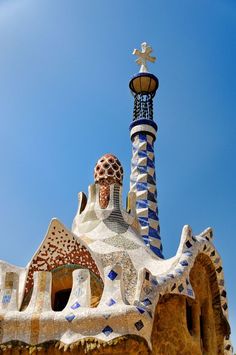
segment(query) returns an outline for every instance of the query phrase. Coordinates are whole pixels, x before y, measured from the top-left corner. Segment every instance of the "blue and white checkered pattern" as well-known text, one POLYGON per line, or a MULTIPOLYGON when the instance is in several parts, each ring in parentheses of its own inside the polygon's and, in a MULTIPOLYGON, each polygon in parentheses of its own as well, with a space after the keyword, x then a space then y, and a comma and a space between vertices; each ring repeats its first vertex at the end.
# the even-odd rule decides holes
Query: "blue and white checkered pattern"
POLYGON ((163 258, 158 214, 156 180, 155 169, 154 142, 154 137, 143 132, 138 132, 132 139, 132 154, 131 167, 130 186, 130 190, 135 192, 137 197, 136 210, 141 228, 141 233, 144 241, 150 248, 153 252, 161 258, 163 258))

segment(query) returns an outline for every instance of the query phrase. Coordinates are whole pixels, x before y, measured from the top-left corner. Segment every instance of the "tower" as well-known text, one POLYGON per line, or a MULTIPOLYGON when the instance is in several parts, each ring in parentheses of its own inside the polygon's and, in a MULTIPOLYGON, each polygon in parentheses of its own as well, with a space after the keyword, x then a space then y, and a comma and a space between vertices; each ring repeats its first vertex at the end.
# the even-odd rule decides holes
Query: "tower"
POLYGON ((131 165, 130 190, 136 192, 136 208, 137 214, 141 228, 141 234, 144 241, 158 257, 163 258, 160 234, 160 229, 158 213, 155 162, 154 144, 156 137, 158 127, 153 118, 153 99, 159 86, 159 82, 156 76, 148 72, 146 61, 155 62, 156 57, 151 57, 152 48, 145 42, 141 44, 142 51, 134 50, 133 54, 138 55, 137 64, 141 65, 139 73, 133 76, 130 81, 129 86, 134 97, 133 121, 130 125, 130 136, 132 143, 132 156, 131 165))

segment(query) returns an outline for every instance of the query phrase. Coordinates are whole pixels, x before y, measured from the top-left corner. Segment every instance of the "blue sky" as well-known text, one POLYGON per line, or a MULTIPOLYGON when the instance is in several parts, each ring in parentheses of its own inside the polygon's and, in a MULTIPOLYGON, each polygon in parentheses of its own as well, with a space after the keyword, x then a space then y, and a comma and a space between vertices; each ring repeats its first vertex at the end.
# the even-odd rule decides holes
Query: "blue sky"
POLYGON ((148 41, 153 47, 158 60, 150 69, 160 79, 160 86, 155 101, 155 119, 160 127, 155 147, 158 182, 161 231, 165 257, 173 256, 177 249, 183 224, 190 224, 196 235, 209 226, 214 227, 215 245, 223 260, 228 297, 233 342, 236 347, 236 281, 235 254, 236 188, 235 146, 236 124, 236 2, 232 0, 214 0, 130 1, 26 0, 0 0, 0 146, 0 160, 1 168, 0 181, 1 259, 22 266, 26 265, 41 242, 51 218, 57 217, 70 228, 77 206, 77 191, 87 191, 87 185, 93 182, 93 168, 98 158, 108 151, 118 156, 125 170, 124 197, 128 190, 130 169, 131 147, 128 128, 131 121, 133 100, 128 88, 129 78, 139 70, 131 54, 134 47, 138 47, 143 40, 148 41))

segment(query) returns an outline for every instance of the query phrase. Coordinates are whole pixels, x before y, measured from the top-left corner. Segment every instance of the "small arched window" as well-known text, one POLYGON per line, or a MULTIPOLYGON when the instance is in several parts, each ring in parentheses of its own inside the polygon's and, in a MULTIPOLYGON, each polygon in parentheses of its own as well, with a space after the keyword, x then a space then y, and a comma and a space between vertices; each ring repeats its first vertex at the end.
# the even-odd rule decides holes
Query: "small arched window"
POLYGON ((193 335, 193 322, 192 307, 189 303, 187 299, 186 302, 186 321, 188 330, 191 335, 193 335))
POLYGON ((71 288, 62 290, 56 292, 54 298, 53 310, 56 311, 62 311, 66 306, 68 302, 70 296, 71 290, 71 288))

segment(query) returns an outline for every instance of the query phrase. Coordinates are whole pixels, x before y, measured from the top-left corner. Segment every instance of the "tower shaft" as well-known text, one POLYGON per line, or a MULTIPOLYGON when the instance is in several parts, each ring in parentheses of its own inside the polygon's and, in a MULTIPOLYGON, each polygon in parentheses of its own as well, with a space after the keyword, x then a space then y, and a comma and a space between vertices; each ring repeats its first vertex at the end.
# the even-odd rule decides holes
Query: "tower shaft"
POLYGON ((130 190, 136 193, 136 211, 141 229, 141 235, 144 241, 149 247, 158 257, 163 258, 158 211, 156 175, 155 168, 155 162, 154 143, 156 138, 157 126, 153 119, 153 99, 158 86, 158 79, 153 75, 149 73, 139 73, 132 78, 130 82, 130 88, 134 97, 133 121, 130 126, 130 133, 132 144, 131 174, 130 179, 130 190))
POLYGON ((132 140, 132 154, 131 167, 130 186, 130 190, 136 193, 136 210, 141 229, 141 234, 144 241, 159 257, 163 258, 162 251, 162 247, 160 235, 160 229, 158 213, 156 177, 155 168, 154 139, 152 136, 143 131, 141 131, 135 135, 132 140))

